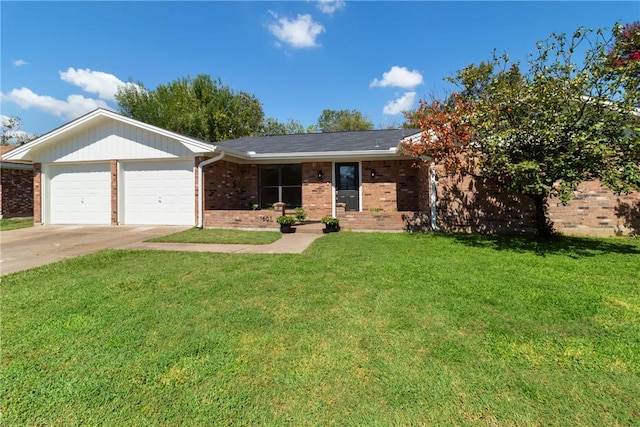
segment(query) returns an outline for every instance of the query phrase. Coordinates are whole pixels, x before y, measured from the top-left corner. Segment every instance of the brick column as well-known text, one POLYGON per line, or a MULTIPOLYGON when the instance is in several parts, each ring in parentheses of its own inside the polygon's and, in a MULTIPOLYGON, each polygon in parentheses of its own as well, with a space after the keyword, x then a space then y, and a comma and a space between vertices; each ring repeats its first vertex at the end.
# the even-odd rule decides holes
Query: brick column
POLYGON ((43 224, 42 211, 42 193, 41 189, 42 171, 41 173, 42 167, 41 163, 33 163, 33 207, 34 223, 43 224))
POLYGON ((111 225, 118 225, 118 164, 117 160, 111 160, 110 163, 111 185, 111 225))

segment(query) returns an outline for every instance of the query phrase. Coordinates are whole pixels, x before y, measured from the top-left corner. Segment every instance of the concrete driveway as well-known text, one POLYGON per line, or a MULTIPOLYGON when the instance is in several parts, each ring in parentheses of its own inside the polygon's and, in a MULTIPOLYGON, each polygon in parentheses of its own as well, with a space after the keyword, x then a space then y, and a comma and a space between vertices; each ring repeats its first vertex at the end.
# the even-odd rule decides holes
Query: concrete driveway
POLYGON ((4 275, 61 260, 87 254, 109 248, 121 248, 134 247, 144 240, 184 230, 190 228, 186 226, 65 226, 53 225, 41 226, 37 225, 29 228, 7 231, 0 233, 0 274, 4 275))

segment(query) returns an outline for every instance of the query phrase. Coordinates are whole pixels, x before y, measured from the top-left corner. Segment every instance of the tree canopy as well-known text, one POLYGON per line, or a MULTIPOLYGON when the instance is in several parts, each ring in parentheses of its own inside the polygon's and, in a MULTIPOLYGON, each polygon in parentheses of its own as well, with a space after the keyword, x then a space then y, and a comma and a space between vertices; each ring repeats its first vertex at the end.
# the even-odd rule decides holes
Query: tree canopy
POLYGON ((565 203, 572 197, 578 183, 593 179, 599 179, 617 193, 640 189, 640 129, 638 113, 638 81, 632 78, 639 60, 631 59, 616 64, 612 46, 620 42, 621 29, 617 26, 610 38, 605 37, 602 31, 593 32, 580 28, 569 38, 564 34, 552 34, 546 41, 538 43, 538 51, 530 56, 527 64, 511 63, 506 55, 495 55, 488 61, 467 66, 450 79, 461 91, 448 99, 422 103, 417 111, 407 115, 409 122, 427 131, 419 144, 409 144, 404 147, 410 153, 444 163, 450 172, 473 173, 490 179, 511 192, 531 197, 536 207, 536 225, 540 235, 549 235, 551 229, 546 210, 548 197, 557 196, 565 203), (579 50, 583 60, 576 60, 579 50))
POLYGON ((318 119, 318 129, 322 132, 330 132, 353 131, 370 130, 374 127, 373 123, 363 116, 361 112, 354 110, 336 110, 324 109, 318 119))
POLYGON ((291 118, 284 123, 280 122, 276 119, 271 117, 264 120, 262 128, 261 135, 265 136, 276 135, 284 135, 305 133, 305 129, 301 123, 291 118))
POLYGON ((121 87, 116 95, 122 114, 144 122, 196 138, 213 142, 261 134, 264 117, 262 106, 256 97, 243 91, 235 92, 230 87, 223 85, 220 80, 214 82, 209 75, 199 75, 192 79, 188 77, 175 80, 167 84, 162 84, 153 90, 147 90, 141 83, 121 87))
POLYGON ((0 145, 23 145, 37 137, 21 130, 21 118, 14 116, 11 117, 3 117, 2 120, 0 132, 0 145))

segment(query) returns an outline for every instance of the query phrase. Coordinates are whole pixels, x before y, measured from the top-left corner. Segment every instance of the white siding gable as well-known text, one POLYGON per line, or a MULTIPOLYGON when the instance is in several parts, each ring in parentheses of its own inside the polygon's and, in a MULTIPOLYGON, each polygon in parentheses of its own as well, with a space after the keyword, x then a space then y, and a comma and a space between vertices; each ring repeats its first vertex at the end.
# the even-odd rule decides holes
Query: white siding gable
POLYGON ((59 162, 97 161, 116 159, 151 159, 187 157, 193 156, 193 152, 175 139, 146 130, 126 123, 113 120, 107 120, 75 133, 70 131, 64 140, 57 143, 35 148, 33 157, 42 163, 59 162))

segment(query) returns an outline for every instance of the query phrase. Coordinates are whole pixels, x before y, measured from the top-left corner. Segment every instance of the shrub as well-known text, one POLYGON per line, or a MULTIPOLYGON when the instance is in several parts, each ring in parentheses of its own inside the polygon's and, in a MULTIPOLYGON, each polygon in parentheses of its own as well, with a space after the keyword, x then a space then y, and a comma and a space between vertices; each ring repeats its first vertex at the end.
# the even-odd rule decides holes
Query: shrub
POLYGON ((293 225, 295 222, 296 221, 294 217, 289 215, 282 215, 284 216, 279 216, 276 220, 277 223, 281 225, 293 225))
POLYGON ((307 217, 307 215, 306 210, 302 207, 299 207, 295 208, 295 215, 297 222, 301 223, 305 221, 307 217))

